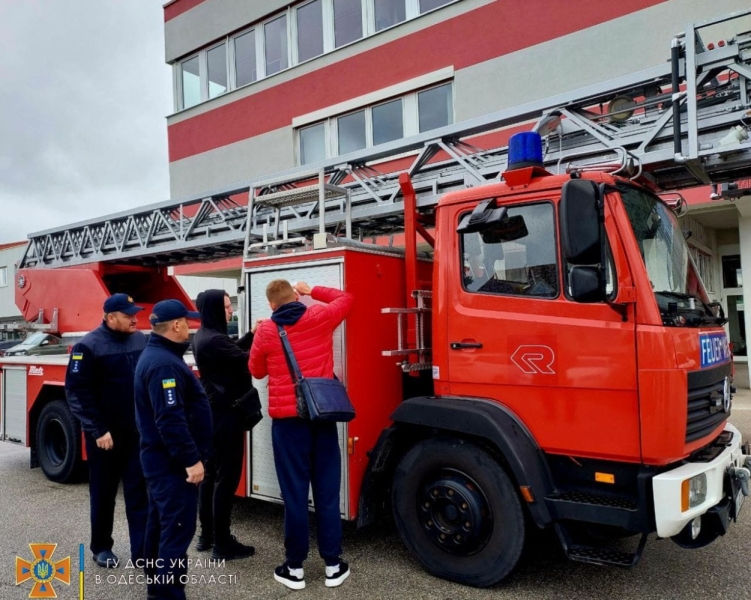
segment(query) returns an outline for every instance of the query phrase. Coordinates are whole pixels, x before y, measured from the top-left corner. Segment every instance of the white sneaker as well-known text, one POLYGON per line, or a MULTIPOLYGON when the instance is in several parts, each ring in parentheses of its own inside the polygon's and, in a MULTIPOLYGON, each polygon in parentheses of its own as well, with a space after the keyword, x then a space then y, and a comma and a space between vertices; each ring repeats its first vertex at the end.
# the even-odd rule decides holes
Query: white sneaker
POLYGON ((349 564, 342 560, 339 565, 326 567, 326 578, 325 583, 326 587, 336 587, 342 584, 350 574, 349 564))

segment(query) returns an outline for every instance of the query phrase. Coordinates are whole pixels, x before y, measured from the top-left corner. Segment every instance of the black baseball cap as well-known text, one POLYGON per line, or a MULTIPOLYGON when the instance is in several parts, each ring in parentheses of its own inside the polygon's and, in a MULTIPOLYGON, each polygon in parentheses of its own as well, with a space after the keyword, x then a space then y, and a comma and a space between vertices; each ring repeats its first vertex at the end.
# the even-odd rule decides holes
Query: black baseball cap
POLYGON ((136 306, 132 297, 124 293, 118 293, 111 296, 105 300, 103 307, 104 313, 109 313, 120 312, 130 316, 134 315, 144 309, 142 308, 144 307, 136 306))
POLYGON ((200 319, 200 313, 195 311, 189 311, 185 305, 181 301, 174 299, 161 301, 154 305, 150 319, 152 325, 179 319, 184 317, 190 319, 200 319))

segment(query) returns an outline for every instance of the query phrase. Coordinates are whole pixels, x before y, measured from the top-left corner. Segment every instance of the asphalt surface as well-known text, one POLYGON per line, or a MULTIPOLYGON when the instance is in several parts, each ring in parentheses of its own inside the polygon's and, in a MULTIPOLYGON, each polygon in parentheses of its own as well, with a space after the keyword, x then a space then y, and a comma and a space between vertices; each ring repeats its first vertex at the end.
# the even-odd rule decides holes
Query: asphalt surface
MULTIPOLYGON (((751 501, 727 535, 703 550, 683 550, 668 540, 650 539, 641 563, 631 570, 601 567, 566 560, 554 535, 539 532, 528 541, 521 562, 510 578, 496 588, 479 590, 443 581, 424 573, 404 548, 390 520, 362 531, 345 526, 345 558, 351 563, 352 575, 339 589, 324 588, 323 564, 315 555, 306 565, 307 588, 297 593, 274 581, 272 569, 282 561, 282 507, 242 498, 237 504, 233 518, 233 531, 241 541, 254 544, 258 552, 253 558, 226 563, 225 568, 192 567, 189 572, 197 577, 215 577, 214 581, 187 586, 189 600, 214 598, 233 599, 322 598, 338 599, 409 598, 456 600, 465 598, 544 599, 702 599, 751 599, 751 501), (234 582, 218 575, 235 575, 234 582)), ((38 469, 28 469, 28 450, 0 442, 0 600, 28 598, 31 585, 15 586, 15 556, 31 559, 28 543, 57 543, 54 561, 70 555, 73 563, 73 584, 69 587, 56 582, 54 587, 59 599, 78 599, 78 544, 88 542, 88 489, 86 484, 62 485, 49 482, 38 469)), ((145 585, 127 584, 127 578, 142 573, 124 566, 107 571, 94 565, 87 550, 85 570, 86 600, 115 600, 146 599, 145 585), (114 582, 107 583, 106 576, 116 575, 114 582)), ((751 436, 751 390, 742 390, 735 396, 732 421, 742 432, 745 440, 751 436)), ((114 552, 123 558, 128 556, 126 522, 121 497, 116 511, 114 552)), ((190 559, 202 559, 207 556, 190 549, 190 559)))

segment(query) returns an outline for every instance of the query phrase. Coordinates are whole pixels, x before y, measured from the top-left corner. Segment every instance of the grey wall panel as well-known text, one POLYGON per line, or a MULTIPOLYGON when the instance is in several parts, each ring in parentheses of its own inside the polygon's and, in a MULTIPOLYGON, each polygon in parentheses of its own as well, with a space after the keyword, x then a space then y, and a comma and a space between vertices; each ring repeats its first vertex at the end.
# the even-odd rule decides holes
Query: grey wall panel
POLYGON ((177 161, 170 163, 170 196, 176 198, 217 188, 254 177, 268 174, 295 167, 293 128, 287 127, 177 161))

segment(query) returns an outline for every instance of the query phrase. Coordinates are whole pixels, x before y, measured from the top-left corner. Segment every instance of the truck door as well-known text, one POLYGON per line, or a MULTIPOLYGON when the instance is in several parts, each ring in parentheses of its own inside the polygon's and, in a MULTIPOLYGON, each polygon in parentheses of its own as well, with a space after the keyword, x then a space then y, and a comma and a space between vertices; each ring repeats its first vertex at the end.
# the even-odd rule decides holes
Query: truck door
MULTIPOLYGON (((526 425, 546 452, 615 459, 640 459, 634 320, 606 302, 583 304, 570 301, 565 291, 565 273, 560 257, 557 202, 543 199, 508 206, 507 227, 490 235, 455 232, 460 222, 474 207, 456 207, 444 230, 453 240, 450 251, 455 258, 446 260, 444 268, 446 294, 448 375, 438 375, 442 382, 448 380, 451 395, 490 398, 510 408, 526 425)), ((627 270, 612 218, 606 213, 606 229, 610 234, 609 288, 614 288, 618 269, 627 270)))

